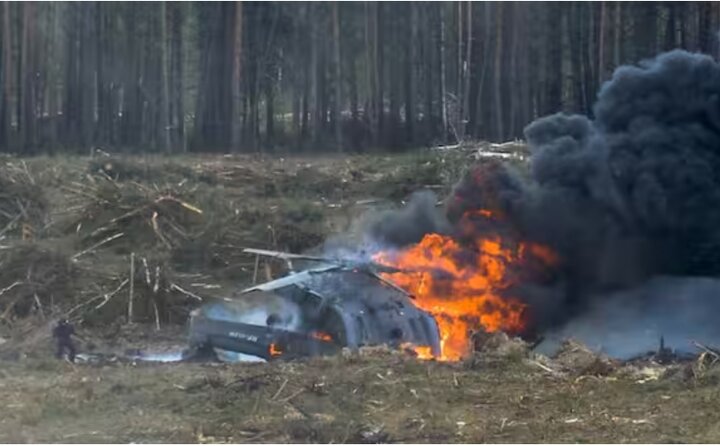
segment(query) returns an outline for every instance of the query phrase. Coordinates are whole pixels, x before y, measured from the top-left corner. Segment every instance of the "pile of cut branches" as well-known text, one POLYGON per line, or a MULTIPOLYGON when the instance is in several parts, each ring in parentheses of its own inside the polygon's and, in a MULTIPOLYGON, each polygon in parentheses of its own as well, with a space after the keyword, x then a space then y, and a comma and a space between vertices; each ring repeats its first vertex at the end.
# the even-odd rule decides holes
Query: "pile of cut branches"
POLYGON ((78 257, 113 242, 114 246, 124 246, 117 239, 125 240, 126 253, 140 249, 150 251, 158 248, 170 251, 207 229, 207 222, 204 216, 204 211, 190 201, 196 191, 184 186, 149 187, 135 182, 118 182, 107 178, 76 192, 88 198, 80 217, 73 225, 86 250, 75 255, 78 257))
POLYGON ((74 292, 78 271, 67 256, 55 251, 44 248, 34 243, 21 242, 0 251, 0 318, 7 323, 11 323, 13 319, 37 313, 43 317, 51 315, 57 308, 61 308, 71 305, 77 297, 74 292))
POLYGON ((271 181, 269 177, 261 172, 257 169, 253 169, 244 164, 233 162, 226 162, 225 159, 220 161, 208 161, 195 166, 195 170, 197 175, 202 178, 214 178, 218 182, 224 185, 239 188, 243 188, 248 186, 255 187, 271 181))
POLYGON ((9 235, 21 235, 23 226, 29 230, 35 232, 45 227, 48 211, 48 203, 41 187, 37 185, 23 161, 18 163, 6 163, 0 167, 0 239, 9 235))
POLYGON ((178 163, 169 162, 161 159, 148 157, 108 156, 103 156, 89 160, 88 171, 91 175, 100 175, 116 181, 127 181, 156 182, 160 179, 177 183, 190 180, 212 184, 218 181, 213 172, 204 170, 196 166, 191 166, 178 163))
POLYGON ((74 320, 81 320, 94 324, 102 324, 119 320, 127 322, 142 322, 153 323, 159 330, 161 323, 185 321, 190 311, 203 301, 203 297, 194 292, 180 280, 166 261, 161 258, 152 258, 132 253, 129 257, 129 261, 125 268, 101 283, 93 283, 83 293, 81 301, 67 311, 66 316, 74 320))

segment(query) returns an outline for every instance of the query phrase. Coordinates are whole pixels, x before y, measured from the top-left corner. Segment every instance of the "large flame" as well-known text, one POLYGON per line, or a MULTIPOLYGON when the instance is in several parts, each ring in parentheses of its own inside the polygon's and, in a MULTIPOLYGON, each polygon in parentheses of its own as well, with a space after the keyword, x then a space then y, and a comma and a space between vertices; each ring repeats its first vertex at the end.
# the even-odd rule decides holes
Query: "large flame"
MULTIPOLYGON (((470 338, 473 332, 481 331, 492 332, 500 330, 512 333, 521 333, 525 325, 524 315, 525 305, 516 299, 503 296, 501 292, 513 284, 514 278, 510 267, 524 262, 531 257, 545 263, 554 263, 555 259, 549 250, 539 245, 528 243, 511 243, 496 235, 470 238, 466 243, 464 235, 462 243, 452 237, 433 233, 427 235, 417 244, 398 251, 384 251, 376 254, 373 259, 379 263, 405 270, 398 273, 383 273, 384 278, 394 282, 414 296, 416 305, 433 315, 438 324, 441 338, 441 360, 459 360, 470 352, 470 338)), ((490 211, 481 210, 464 216, 460 224, 463 234, 468 235, 472 217, 495 218, 490 211)), ((424 349, 418 356, 426 356, 424 349)))

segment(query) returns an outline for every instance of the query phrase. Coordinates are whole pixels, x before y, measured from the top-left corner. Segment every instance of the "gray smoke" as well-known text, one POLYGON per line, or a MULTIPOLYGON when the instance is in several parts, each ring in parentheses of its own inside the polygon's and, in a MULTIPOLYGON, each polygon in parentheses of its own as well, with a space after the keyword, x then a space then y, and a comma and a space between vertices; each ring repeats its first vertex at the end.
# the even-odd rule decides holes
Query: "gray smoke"
MULTIPOLYGON (((497 163, 479 165, 457 185, 447 211, 448 221, 456 221, 465 211, 483 208, 495 210, 503 214, 502 227, 484 224, 477 231, 502 231, 549 246, 563 259, 557 274, 549 283, 530 283, 512 291, 530 302, 538 330, 564 324, 568 319, 589 309, 608 292, 636 287, 655 276, 720 276, 720 65, 708 56, 676 50, 632 66, 619 67, 600 90, 594 108, 594 119, 577 115, 558 114, 539 119, 524 130, 532 154, 529 174, 497 163)), ((432 229, 434 220, 421 209, 395 214, 375 231, 376 236, 403 242, 418 238, 416 233, 432 229)), ((633 299, 633 293, 625 293, 621 299, 633 299)))
POLYGON ((591 348, 617 358, 627 359, 658 350, 660 337, 664 338, 665 347, 682 352, 695 352, 692 340, 707 345, 716 345, 720 339, 720 326, 715 319, 720 309, 720 279, 705 278, 656 277, 636 287, 601 296, 593 300, 585 312, 564 325, 545 333, 545 339, 538 347, 539 352, 552 355, 566 338, 572 338, 582 342, 591 348))
POLYGON ((408 205, 398 210, 386 211, 376 216, 369 225, 368 234, 371 238, 381 244, 399 247, 419 242, 426 233, 447 233, 449 229, 448 222, 436 208, 437 198, 433 192, 423 191, 413 194, 408 205))

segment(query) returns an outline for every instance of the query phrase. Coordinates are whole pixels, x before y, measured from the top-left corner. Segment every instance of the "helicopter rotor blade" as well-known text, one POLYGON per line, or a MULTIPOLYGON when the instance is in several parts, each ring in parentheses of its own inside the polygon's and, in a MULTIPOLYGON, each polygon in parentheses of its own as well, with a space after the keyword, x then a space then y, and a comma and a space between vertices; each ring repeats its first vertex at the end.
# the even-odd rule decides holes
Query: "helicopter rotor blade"
POLYGON ((294 260, 302 260, 329 263, 349 268, 361 268, 366 269, 370 268, 379 273, 391 273, 410 272, 407 270, 394 267, 375 262, 337 258, 333 258, 298 254, 269 250, 250 248, 244 248, 242 252, 252 254, 260 255, 279 259, 287 261, 294 260))
POLYGON ((268 250, 249 248, 244 248, 242 252, 276 258, 284 260, 306 260, 311 261, 326 262, 337 263, 337 260, 332 259, 323 257, 296 254, 278 251, 268 250))

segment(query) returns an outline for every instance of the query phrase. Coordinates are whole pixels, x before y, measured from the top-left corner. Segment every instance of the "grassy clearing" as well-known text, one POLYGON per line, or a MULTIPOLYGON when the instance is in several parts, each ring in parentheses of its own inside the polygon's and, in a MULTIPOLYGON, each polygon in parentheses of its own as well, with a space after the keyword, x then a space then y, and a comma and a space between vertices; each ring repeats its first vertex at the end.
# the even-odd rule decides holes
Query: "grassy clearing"
POLYGON ((442 197, 469 164, 465 154, 424 152, 409 155, 271 159, 244 156, 221 157, 35 158, 1 158, 0 170, 25 185, 0 208, 10 214, 0 251, 0 290, 18 280, 24 283, 0 297, 0 336, 14 338, 0 347, 0 442, 370 442, 719 442, 720 426, 714 414, 720 409, 720 368, 701 362, 661 369, 649 363, 621 367, 571 344, 553 361, 528 356, 527 346, 501 339, 486 344, 479 355, 456 365, 426 362, 380 349, 352 355, 270 364, 132 364, 72 365, 50 359, 49 317, 82 306, 73 313, 107 350, 182 340, 184 315, 195 302, 170 287, 173 283, 209 298, 251 281, 254 259, 239 254, 244 245, 298 251, 310 248, 330 235, 347 231, 372 201, 374 207, 396 204, 418 189, 430 187, 442 197), (126 325, 130 252, 136 253, 135 320, 149 325, 126 325), (22 203, 39 203, 37 217, 16 219, 18 197, 22 203), (22 240, 22 222, 35 228, 30 240, 22 240), (117 230, 127 235, 93 248, 117 230), (34 303, 36 293, 47 314, 41 314, 34 303), (197 283, 222 286, 218 290, 192 286, 197 283), (54 272, 68 268, 67 274, 40 274, 40 270, 54 272), (158 333, 153 327, 157 316, 163 327, 158 333), (181 203, 203 210, 201 215, 181 203), (104 236, 95 231, 109 226, 104 236))
POLYGON ((720 407, 720 392, 714 380, 674 378, 645 382, 629 377, 553 376, 516 358, 485 358, 457 364, 424 363, 392 352, 375 353, 285 363, 224 365, 140 365, 122 364, 94 367, 35 360, 4 366, 0 397, 5 402, 0 419, 0 441, 11 442, 477 442, 717 442, 720 430, 715 414, 720 407))

